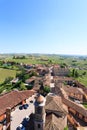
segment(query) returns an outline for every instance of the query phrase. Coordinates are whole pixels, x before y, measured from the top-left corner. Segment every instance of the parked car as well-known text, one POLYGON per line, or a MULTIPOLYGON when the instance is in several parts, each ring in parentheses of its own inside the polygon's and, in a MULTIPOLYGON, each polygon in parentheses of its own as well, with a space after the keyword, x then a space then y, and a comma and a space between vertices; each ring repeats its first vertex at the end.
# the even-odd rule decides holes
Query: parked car
POLYGON ((79 100, 75 100, 73 101, 79 104, 81 103, 79 100))
POLYGON ((23 119, 22 123, 24 127, 26 127, 29 121, 30 117, 28 116, 27 116, 23 119))
POLYGON ((30 107, 28 106, 30 105, 26 104, 27 107, 30 107))
POLYGON ((25 130, 25 128, 21 123, 17 128, 16 130, 25 130))
POLYGON ((20 110, 25 109, 26 109, 30 106, 28 104, 24 104, 20 106, 19 107, 20 110))
POLYGON ((31 100, 30 103, 33 103, 33 100, 31 100))
POLYGON ((22 110, 23 109, 23 105, 22 105, 18 107, 20 108, 18 109, 22 110))
POLYGON ((25 109, 26 109, 30 106, 28 104, 24 104, 23 107, 25 109))

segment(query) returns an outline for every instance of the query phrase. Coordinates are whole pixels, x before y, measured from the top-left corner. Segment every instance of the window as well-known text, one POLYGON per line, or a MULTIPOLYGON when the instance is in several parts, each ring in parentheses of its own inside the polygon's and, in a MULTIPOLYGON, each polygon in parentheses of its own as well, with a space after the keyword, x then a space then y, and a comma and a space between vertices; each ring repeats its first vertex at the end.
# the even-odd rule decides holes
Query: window
POLYGON ((38 124, 38 128, 41 128, 41 126, 42 125, 38 124))

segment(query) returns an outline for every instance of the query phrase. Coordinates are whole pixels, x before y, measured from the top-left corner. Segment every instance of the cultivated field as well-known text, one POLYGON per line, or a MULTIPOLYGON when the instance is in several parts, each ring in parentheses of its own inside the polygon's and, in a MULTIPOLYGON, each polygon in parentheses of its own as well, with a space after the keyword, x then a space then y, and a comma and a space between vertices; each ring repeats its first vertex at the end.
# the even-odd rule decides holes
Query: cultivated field
POLYGON ((14 70, 6 69, 0 68, 0 85, 6 78, 11 77, 15 77, 16 73, 16 71, 14 70))
MULTIPOLYGON (((64 55, 66 56, 56 55, 38 55, 40 56, 36 55, 28 56, 26 55, 25 57, 27 58, 22 59, 18 58, 20 59, 14 59, 13 56, 9 56, 3 60, 8 61, 12 61, 18 63, 33 64, 62 64, 60 65, 67 64, 65 65, 69 66, 70 70, 76 69, 79 74, 79 77, 75 79, 77 80, 86 86, 87 86, 87 57, 77 56, 68 56, 64 55), (83 73, 86 72, 86 73, 84 76, 83 73)), ((7 71, 6 73, 5 71, 5 75, 4 73, 5 69, 4 72, 2 69, 2 71, 0 70, 1 72, 0 73, 1 74, 2 74, 1 78, 0 79, 1 83, 7 76, 12 76, 14 77, 16 72, 11 70, 8 70, 7 71), (10 71, 10 73, 8 72, 10 71)))

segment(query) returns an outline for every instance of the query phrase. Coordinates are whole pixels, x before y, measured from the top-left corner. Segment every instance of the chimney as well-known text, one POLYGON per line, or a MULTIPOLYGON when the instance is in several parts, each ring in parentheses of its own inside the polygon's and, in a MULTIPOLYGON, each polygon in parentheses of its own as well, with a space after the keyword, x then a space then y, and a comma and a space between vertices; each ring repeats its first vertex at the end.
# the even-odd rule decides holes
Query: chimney
POLYGON ((7 130, 12 130, 10 128, 10 124, 11 122, 10 121, 11 109, 9 106, 6 110, 6 124, 7 130))

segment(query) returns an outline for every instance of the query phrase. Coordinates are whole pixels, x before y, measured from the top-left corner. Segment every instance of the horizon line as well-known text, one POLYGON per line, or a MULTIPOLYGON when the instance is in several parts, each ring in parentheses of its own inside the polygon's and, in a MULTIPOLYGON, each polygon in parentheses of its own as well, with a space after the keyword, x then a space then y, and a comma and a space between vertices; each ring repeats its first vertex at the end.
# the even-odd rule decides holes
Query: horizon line
POLYGON ((0 53, 0 55, 13 54, 23 54, 27 55, 28 54, 34 54, 47 55, 63 55, 76 56, 87 56, 87 54, 70 54, 58 53, 44 53, 34 52, 30 53, 20 52, 11 52, 9 53, 0 53))

